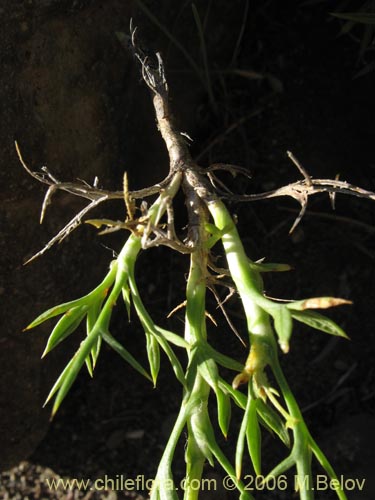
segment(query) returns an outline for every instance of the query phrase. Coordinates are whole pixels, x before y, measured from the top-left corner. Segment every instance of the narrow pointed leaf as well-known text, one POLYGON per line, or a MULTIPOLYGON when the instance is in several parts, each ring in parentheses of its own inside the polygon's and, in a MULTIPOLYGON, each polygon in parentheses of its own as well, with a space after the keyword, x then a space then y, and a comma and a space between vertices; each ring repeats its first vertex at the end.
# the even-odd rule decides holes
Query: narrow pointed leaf
POLYGON ((74 359, 74 357, 73 357, 66 366, 56 381, 49 393, 43 405, 43 407, 45 407, 55 394, 62 384, 73 363, 74 359))
POLYGON ((251 398, 246 431, 246 437, 249 454, 255 471, 256 475, 261 475, 261 433, 257 416, 257 406, 258 400, 251 398))
POLYGON ((127 312, 129 322, 130 320, 131 307, 130 298, 130 290, 128 285, 126 284, 122 289, 122 294, 125 305, 127 312))
POLYGON ((205 344, 204 348, 208 355, 212 357, 218 364, 224 367, 232 370, 241 372, 243 369, 243 364, 242 364, 235 360, 221 353, 215 349, 210 345, 208 344, 209 343, 205 344))
POLYGON ((41 324, 47 320, 59 315, 66 313, 70 310, 85 306, 85 302, 84 298, 79 298, 81 299, 74 300, 54 307, 49 309, 40 315, 24 329, 29 330, 41 324))
POLYGON ((227 438, 228 432, 231 416, 231 405, 230 396, 224 392, 217 386, 216 395, 217 402, 218 420, 219 426, 225 438, 227 438))
POLYGON ((80 298, 52 307, 40 315, 24 329, 27 330, 34 328, 47 320, 59 315, 63 314, 74 307, 90 305, 95 301, 101 298, 105 298, 109 289, 113 282, 115 277, 117 267, 116 265, 112 265, 111 269, 102 282, 93 290, 88 294, 80 298))
POLYGON ((286 472, 295 465, 295 460, 293 454, 291 453, 288 457, 283 460, 271 470, 271 471, 264 479, 264 484, 268 484, 266 483, 271 480, 272 481, 276 477, 286 472))
POLYGON ((85 360, 85 365, 86 363, 87 370, 91 378, 93 378, 93 368, 92 361, 90 355, 88 355, 85 360))
POLYGON ((347 335, 344 330, 331 319, 314 311, 292 311, 292 317, 296 320, 305 324, 317 330, 322 331, 331 335, 337 336, 349 339, 347 335))
POLYGON ((242 472, 242 468, 243 456, 245 445, 245 440, 249 415, 252 399, 250 394, 250 390, 249 388, 246 406, 239 432, 236 447, 235 458, 235 462, 236 476, 238 480, 241 478, 242 472))
POLYGON ((201 375, 214 391, 216 391, 218 384, 218 379, 219 375, 216 363, 213 359, 208 357, 203 353, 200 344, 197 348, 197 354, 198 370, 201 375))
POLYGON ((235 389, 229 384, 225 381, 223 379, 219 378, 219 387, 223 390, 228 394, 229 394, 235 403, 239 408, 245 409, 247 400, 246 396, 239 391, 235 389))
POLYGON ((93 303, 90 307, 87 312, 86 325, 86 330, 88 336, 92 330, 93 329, 98 318, 100 313, 102 304, 104 299, 104 297, 103 296, 103 300, 99 300, 93 303))
POLYGON ((47 342, 46 347, 42 356, 43 357, 72 333, 77 329, 87 312, 88 306, 81 306, 79 307, 75 307, 67 311, 58 322, 51 333, 47 342))
POLYGON ((167 356, 171 364, 173 370, 179 382, 184 386, 186 384, 184 371, 182 368, 181 364, 172 348, 162 336, 158 335, 156 337, 159 344, 167 356))
POLYGON ((269 312, 273 315, 274 322, 274 326, 279 339, 279 343, 281 350, 286 354, 289 350, 289 342, 292 332, 292 328, 293 326, 292 321, 292 317, 290 311, 283 305, 281 305, 269 312))
POLYGON ((99 356, 102 343, 102 338, 103 337, 99 336, 91 351, 91 353, 92 365, 93 371, 95 367, 99 356))
POLYGON ((137 371, 146 378, 152 382, 152 377, 148 373, 136 359, 108 332, 103 332, 102 335, 103 340, 115 351, 128 363, 137 371))
POLYGON ((281 263, 259 263, 251 261, 249 261, 250 267, 255 270, 259 272, 284 272, 289 271, 293 268, 290 265, 281 263))
POLYGON ((62 402, 68 393, 77 376, 90 352, 99 332, 92 334, 83 341, 72 359, 72 363, 65 375, 63 379, 60 387, 56 396, 52 412, 52 416, 54 416, 62 402))
POLYGON ((359 23, 369 25, 375 25, 375 13, 357 12, 349 12, 345 13, 331 13, 332 16, 336 17, 341 19, 348 20, 354 23, 359 23))
POLYGON ((287 447, 290 447, 290 437, 288 432, 279 414, 269 406, 265 402, 258 398, 257 405, 257 410, 258 414, 267 428, 273 431, 287 447))
POLYGON ((155 328, 158 334, 160 334, 164 339, 173 344, 179 347, 186 348, 184 349, 188 349, 190 348, 190 344, 183 338, 179 335, 175 333, 171 332, 156 325, 155 324, 155 328))
POLYGON ((212 451, 212 446, 216 443, 214 434, 208 414, 207 407, 201 408, 201 401, 197 401, 190 417, 190 421, 189 422, 194 439, 201 453, 207 460, 211 466, 214 466, 212 451))
POLYGON ((145 332, 147 347, 147 353, 149 362, 150 370, 153 381, 155 387, 156 383, 160 367, 160 348, 156 338, 152 334, 145 332))

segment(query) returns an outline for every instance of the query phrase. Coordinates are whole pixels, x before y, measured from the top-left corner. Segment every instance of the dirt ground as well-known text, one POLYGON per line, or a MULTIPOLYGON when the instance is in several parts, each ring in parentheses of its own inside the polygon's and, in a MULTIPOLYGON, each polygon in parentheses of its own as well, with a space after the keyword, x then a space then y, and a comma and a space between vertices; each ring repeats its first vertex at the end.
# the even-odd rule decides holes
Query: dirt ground
MULTIPOLYGON (((164 26, 164 33, 135 2, 84 0, 4 0, 0 5, 0 115, 1 187, 0 292, 1 298, 0 377, 0 493, 3 498, 140 498, 146 491, 50 491, 45 478, 153 477, 179 403, 180 390, 168 366, 163 367, 155 390, 110 351, 104 349, 93 380, 82 373, 52 424, 49 420, 49 408, 41 409, 47 393, 77 341, 73 339, 41 362, 40 358, 51 324, 29 333, 21 331, 40 312, 55 304, 83 295, 104 275, 114 250, 120 250, 123 234, 99 239, 91 228, 81 227, 63 243, 27 266, 21 264, 47 242, 83 205, 69 195, 57 195, 42 226, 37 223, 44 190, 20 167, 13 143, 17 139, 27 162, 34 171, 45 165, 61 180, 98 178, 103 187, 120 189, 124 169, 128 171, 132 189, 162 180, 168 169, 164 148, 157 131, 148 90, 143 86, 134 57, 121 46, 115 32, 127 32, 131 15, 150 50, 160 50, 165 58, 173 106, 181 127, 193 140, 191 150, 202 166, 221 161, 248 167, 254 178, 236 187, 239 192, 261 192, 297 179, 299 174, 285 155, 291 149, 313 177, 339 177, 375 192, 374 130, 374 72, 354 78, 363 63, 357 63, 359 44, 349 36, 338 36, 341 24, 330 18, 325 3, 302 7, 300 2, 200 1, 195 3, 203 23, 212 94, 211 101, 204 83, 175 42, 166 36, 165 28, 180 42, 204 75, 204 60, 190 2, 144 2, 164 26)), ((350 342, 302 329, 294 333, 291 350, 282 364, 314 435, 339 472, 348 478, 366 478, 365 489, 347 494, 351 500, 374 499, 375 431, 374 403, 375 205, 371 201, 338 197, 333 213, 327 195, 312 200, 307 215, 291 237, 288 233, 299 208, 294 202, 280 199, 251 205, 231 205, 250 256, 293 265, 294 271, 266 279, 268 295, 290 299, 332 294, 353 300, 355 304, 329 314, 350 334, 350 342)), ((182 313, 167 321, 164 316, 182 300, 187 260, 159 247, 140 257, 137 275, 144 299, 156 321, 181 332, 182 313)), ((143 333, 136 322, 129 325, 119 309, 115 314, 112 333, 122 338, 131 335, 132 352, 145 357, 143 333)), ((209 333, 217 347, 244 359, 247 354, 223 322, 209 333)), ((269 438, 264 444, 264 470, 270 469, 278 452, 269 438)), ((291 492, 260 492, 256 499, 291 498, 291 492)), ((184 476, 183 442, 176 458, 176 477, 184 476)), ((125 217, 121 204, 108 208, 112 218, 125 217)), ((235 498, 223 490, 212 497, 207 491, 201 498, 235 498)), ((207 475, 221 481, 221 469, 207 469, 207 475)), ((241 310, 235 299, 228 306, 234 318, 241 310)), ((323 491, 318 500, 334 498, 330 492, 323 491)))

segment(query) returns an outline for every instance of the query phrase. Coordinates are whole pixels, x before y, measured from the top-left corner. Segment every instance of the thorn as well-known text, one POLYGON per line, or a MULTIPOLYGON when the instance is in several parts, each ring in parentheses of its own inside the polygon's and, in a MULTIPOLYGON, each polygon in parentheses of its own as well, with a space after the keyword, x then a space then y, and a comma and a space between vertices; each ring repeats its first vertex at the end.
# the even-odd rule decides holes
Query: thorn
POLYGON ((301 164, 291 151, 287 151, 287 155, 298 169, 301 173, 305 179, 308 186, 313 186, 313 184, 310 176, 306 170, 301 164))
MULTIPOLYGON (((332 210, 335 210, 335 204, 336 196, 336 192, 328 192, 331 204, 332 210)), ((338 181, 340 176, 340 173, 339 173, 335 175, 335 180, 338 181)))
POLYGON ((301 204, 301 209, 290 230, 289 229, 289 234, 292 234, 302 219, 306 211, 307 206, 307 202, 306 200, 302 203, 301 204))

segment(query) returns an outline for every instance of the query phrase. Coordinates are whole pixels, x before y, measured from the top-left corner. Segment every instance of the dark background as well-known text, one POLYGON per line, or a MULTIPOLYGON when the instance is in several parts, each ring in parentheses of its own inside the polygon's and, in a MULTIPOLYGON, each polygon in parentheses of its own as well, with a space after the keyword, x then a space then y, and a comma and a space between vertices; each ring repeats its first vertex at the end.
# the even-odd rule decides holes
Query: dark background
MULTIPOLYGON (((221 161, 247 167, 254 177, 235 186, 238 192, 260 192, 294 181, 300 176, 285 154, 291 149, 313 177, 339 177, 370 190, 375 190, 373 149, 374 139, 374 72, 355 76, 374 59, 370 49, 358 60, 363 28, 357 25, 350 34, 338 36, 343 25, 328 14, 343 2, 318 2, 305 6, 303 2, 199 1, 195 4, 203 25, 212 96, 211 101, 206 88, 178 46, 166 36, 165 29, 180 42, 200 70, 204 69, 203 53, 190 1, 144 2, 164 28, 158 27, 134 1, 3 1, 0 6, 0 56, 1 246, 0 419, 2 487, 8 498, 48 498, 42 478, 49 474, 47 467, 64 476, 90 478, 120 474, 153 476, 178 407, 180 391, 166 362, 161 372, 158 387, 154 390, 113 353, 104 348, 93 381, 83 372, 51 425, 48 409, 40 409, 51 385, 78 343, 77 335, 43 361, 39 360, 51 324, 26 334, 20 332, 40 311, 89 291, 105 273, 114 250, 119 250, 125 234, 97 238, 94 229, 81 227, 62 244, 24 268, 23 262, 42 247, 83 205, 82 201, 58 193, 42 227, 37 223, 44 190, 21 169, 13 144, 17 138, 27 163, 36 170, 45 164, 61 180, 85 179, 91 183, 96 175, 104 188, 120 189, 124 170, 128 171, 131 189, 161 181, 168 171, 167 157, 156 127, 150 98, 132 54, 124 50, 114 33, 127 32, 131 15, 146 48, 161 51, 166 63, 173 108, 182 129, 192 137, 191 151, 202 166, 221 161)), ((310 201, 310 210, 293 235, 287 234, 299 209, 294 202, 281 199, 229 207, 239 218, 239 229, 250 257, 290 263, 294 271, 266 278, 267 294, 288 299, 331 294, 351 299, 354 305, 329 313, 349 333, 350 341, 339 340, 302 328, 295 330, 290 351, 282 363, 314 435, 335 465, 338 473, 351 478, 367 477, 366 491, 348 498, 373 498, 374 438, 374 207, 370 201, 337 197, 334 213, 326 195, 310 201)), ((182 300, 188 260, 163 249, 154 249, 140 257, 137 276, 144 300, 156 321, 181 332, 183 311, 166 321, 165 315, 182 300)), ((144 360, 144 336, 136 321, 127 324, 120 306, 114 314, 113 332, 144 360)), ((210 331, 213 344, 243 360, 247 354, 223 321, 210 331)), ((270 439, 264 441, 264 470, 274 465, 277 453, 270 439)), ((126 214, 120 202, 97 214, 124 218, 126 214)), ((183 442, 176 459, 176 475, 183 475, 183 442)), ((227 306, 234 319, 241 309, 234 299, 227 306)), ((256 498, 283 498, 281 492, 266 492, 256 498)), ((234 437, 238 418, 235 413, 232 432, 234 437)), ((347 10, 358 8, 358 2, 349 3, 347 10)), ((183 202, 178 208, 183 221, 183 202)))

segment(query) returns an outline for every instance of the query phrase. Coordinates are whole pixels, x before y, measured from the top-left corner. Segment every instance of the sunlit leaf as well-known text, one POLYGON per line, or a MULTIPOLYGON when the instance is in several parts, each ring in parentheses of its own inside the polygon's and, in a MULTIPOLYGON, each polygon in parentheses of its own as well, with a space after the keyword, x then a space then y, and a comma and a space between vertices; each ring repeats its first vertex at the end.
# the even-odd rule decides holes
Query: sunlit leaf
POLYGON ((331 319, 314 311, 292 311, 292 317, 296 320, 306 324, 314 329, 322 331, 329 334, 349 339, 347 335, 344 330, 331 319))
POLYGON ((227 437, 231 416, 231 405, 230 396, 224 392, 218 387, 215 392, 216 393, 218 416, 218 420, 219 426, 225 438, 227 437))
POLYGON ((160 367, 160 348, 157 340, 151 333, 145 332, 147 347, 147 352, 152 379, 155 387, 160 367))
POLYGON ((259 475, 261 474, 261 433, 257 416, 257 409, 258 399, 251 399, 250 406, 248 414, 248 418, 246 432, 246 437, 249 454, 256 474, 259 475))
POLYGON ((292 322, 292 317, 290 312, 284 305, 280 305, 280 306, 271 311, 274 321, 274 326, 279 339, 279 343, 281 350, 286 354, 289 350, 289 342, 292 332, 293 323, 292 322))
POLYGON ((85 316, 89 306, 79 306, 68 310, 57 323, 50 335, 45 349, 42 356, 43 357, 72 333, 76 330, 82 321, 85 316))
POLYGON ((245 411, 243 417, 238 435, 236 447, 235 458, 235 464, 236 476, 238 480, 241 478, 242 473, 242 469, 243 457, 245 445, 245 441, 250 410, 252 402, 252 398, 250 392, 250 383, 248 386, 248 394, 245 411))
POLYGON ((262 400, 258 398, 257 403, 257 410, 258 414, 266 428, 274 432, 287 447, 290 447, 290 437, 288 431, 285 426, 279 414, 269 406, 262 400))
POLYGON ((102 337, 105 342, 115 351, 128 363, 137 371, 143 376, 152 382, 153 382, 152 378, 149 374, 127 349, 126 349, 108 332, 102 332, 102 337))

